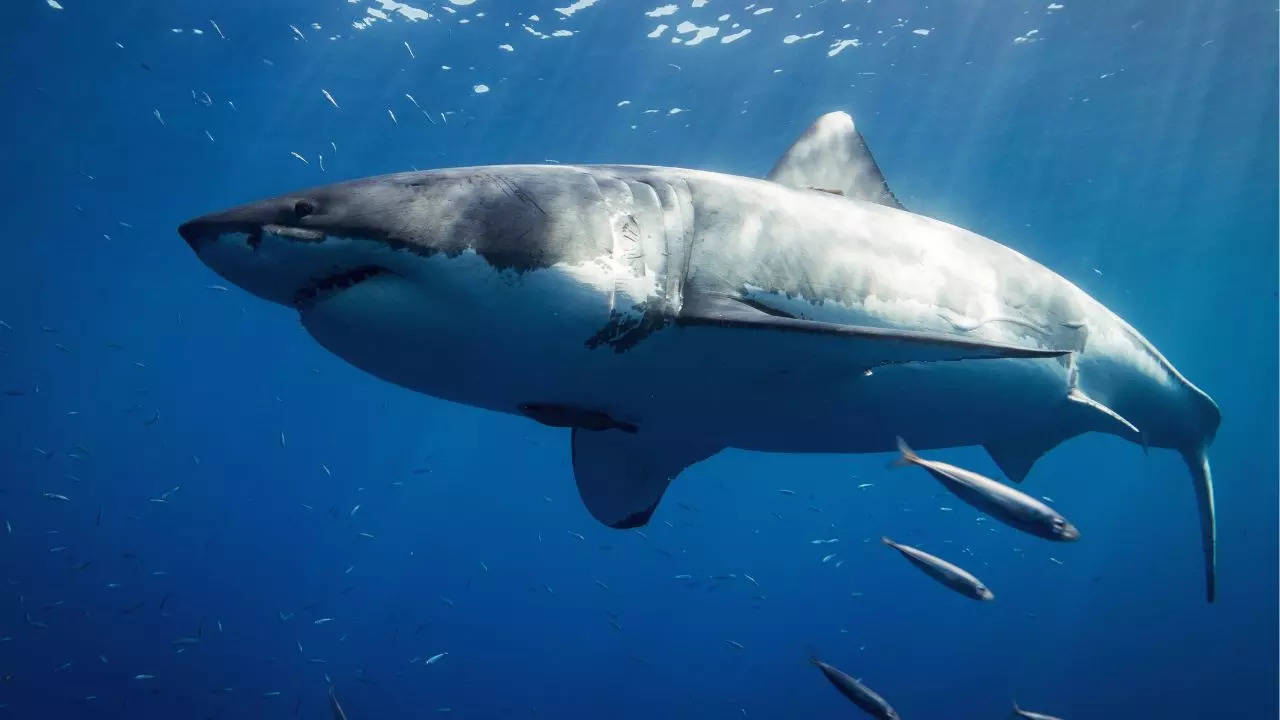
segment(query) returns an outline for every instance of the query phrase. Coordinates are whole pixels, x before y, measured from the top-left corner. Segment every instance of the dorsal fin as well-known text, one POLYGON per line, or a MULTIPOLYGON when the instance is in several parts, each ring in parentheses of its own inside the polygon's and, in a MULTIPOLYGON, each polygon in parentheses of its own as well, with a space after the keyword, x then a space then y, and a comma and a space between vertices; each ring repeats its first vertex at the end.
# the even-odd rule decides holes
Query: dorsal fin
POLYGON ((811 188, 840 193, 849 198, 873 202, 899 209, 904 209, 889 188, 878 166, 848 113, 837 111, 821 116, 790 146, 766 178, 772 181, 797 189, 811 188))

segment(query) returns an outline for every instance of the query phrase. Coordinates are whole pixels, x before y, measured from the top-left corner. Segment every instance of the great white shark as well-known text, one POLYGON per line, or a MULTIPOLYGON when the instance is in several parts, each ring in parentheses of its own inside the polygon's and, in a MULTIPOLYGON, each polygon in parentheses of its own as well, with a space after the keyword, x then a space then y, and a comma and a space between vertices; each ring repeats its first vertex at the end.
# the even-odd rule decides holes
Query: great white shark
POLYGON ((1010 481, 1021 482, 1039 456, 1069 438, 1092 430, 1181 453, 1190 471, 1199 510, 1208 600, 1215 596, 1215 516, 1208 448, 1221 421, 1218 407, 1134 328, 1069 281, 1006 246, 956 226, 906 210, 890 190, 850 115, 839 111, 822 116, 786 151, 766 180, 681 168, 622 165, 506 165, 413 172, 349 181, 283 195, 193 219, 177 230, 207 266, 256 296, 297 310, 304 328, 325 348, 377 377, 435 397, 572 428, 572 463, 579 493, 591 515, 612 528, 636 527, 648 522, 672 477, 725 447, 774 452, 859 453, 892 451, 899 435, 920 449, 983 445, 1010 481))

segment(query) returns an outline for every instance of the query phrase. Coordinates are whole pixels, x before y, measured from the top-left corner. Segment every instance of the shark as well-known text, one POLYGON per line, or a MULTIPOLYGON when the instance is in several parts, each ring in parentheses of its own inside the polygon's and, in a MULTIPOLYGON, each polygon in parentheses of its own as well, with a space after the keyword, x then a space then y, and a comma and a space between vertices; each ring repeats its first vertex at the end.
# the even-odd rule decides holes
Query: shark
POLYGON ((569 429, 573 479, 588 512, 606 526, 631 529, 648 523, 673 477, 726 448, 779 453, 873 453, 894 451, 898 435, 922 449, 981 445, 1011 482, 1021 483, 1039 457, 1069 438, 1095 431, 1180 453, 1188 466, 1198 510, 1208 601, 1215 599, 1216 531, 1213 484, 1207 451, 1222 419, 1218 407, 1133 327, 1071 282, 1008 246, 905 208, 892 191, 850 114, 837 111, 822 116, 788 147, 766 178, 753 178, 703 170, 637 165, 500 165, 398 173, 302 190, 196 217, 177 230, 205 266, 253 295, 296 311, 303 327, 321 346, 376 377, 430 396, 569 429))

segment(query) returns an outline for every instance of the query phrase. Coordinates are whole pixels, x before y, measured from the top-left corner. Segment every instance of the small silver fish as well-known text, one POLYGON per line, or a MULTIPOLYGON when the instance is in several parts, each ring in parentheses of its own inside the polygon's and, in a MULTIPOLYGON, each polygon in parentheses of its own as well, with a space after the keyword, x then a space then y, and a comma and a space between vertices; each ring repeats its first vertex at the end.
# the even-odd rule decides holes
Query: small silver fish
POLYGON ((947 463, 922 459, 901 439, 897 439, 900 457, 892 463, 893 467, 916 465, 924 469, 964 502, 1009 526, 1050 540, 1073 541, 1080 537, 1080 532, 1060 514, 1040 501, 1022 492, 974 472, 947 463))
POLYGON ((1025 710, 1019 707, 1015 700, 1013 706, 1014 713, 1019 717, 1029 720, 1061 720, 1061 718, 1045 714, 1025 710))
POLYGON ((899 716, 895 710, 880 696, 858 680, 830 665, 815 658, 811 658, 810 662, 819 668, 826 678, 835 686, 838 691, 867 713, 879 720, 900 720, 899 716))
POLYGON ((882 542, 898 551, 914 565, 934 579, 959 593, 975 599, 990 601, 995 595, 980 581, 974 576, 961 568, 937 557, 913 547, 896 543, 887 537, 883 537, 882 542))
MULTIPOLYGON (((343 709, 337 699, 333 687, 330 687, 329 692, 329 697, 333 720, 347 720, 347 717, 343 709)), ((326 680, 328 677, 326 674, 326 680)))

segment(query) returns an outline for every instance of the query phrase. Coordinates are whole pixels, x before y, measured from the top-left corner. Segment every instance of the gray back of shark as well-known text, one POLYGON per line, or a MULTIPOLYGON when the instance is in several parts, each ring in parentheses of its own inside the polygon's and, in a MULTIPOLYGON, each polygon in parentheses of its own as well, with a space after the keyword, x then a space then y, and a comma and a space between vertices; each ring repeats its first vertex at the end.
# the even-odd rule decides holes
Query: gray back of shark
POLYGON ((1020 482, 1038 457, 1067 438, 1094 430, 1181 452, 1190 467, 1200 508, 1209 597, 1213 599, 1215 542, 1211 475, 1205 452, 1220 422, 1217 407, 1131 327, 1071 283, 1007 247, 952 225, 903 210, 890 191, 848 114, 832 112, 794 143, 767 181, 687 169, 640 166, 500 166, 419 172, 364 179, 289 194, 197 218, 178 229, 203 262, 226 278, 260 297, 297 309, 304 327, 326 348, 378 377, 436 397, 572 428, 572 459, 579 492, 592 516, 615 528, 646 524, 672 477, 726 447, 775 452, 884 452, 903 434, 923 449, 982 444, 1011 479, 1020 482))

